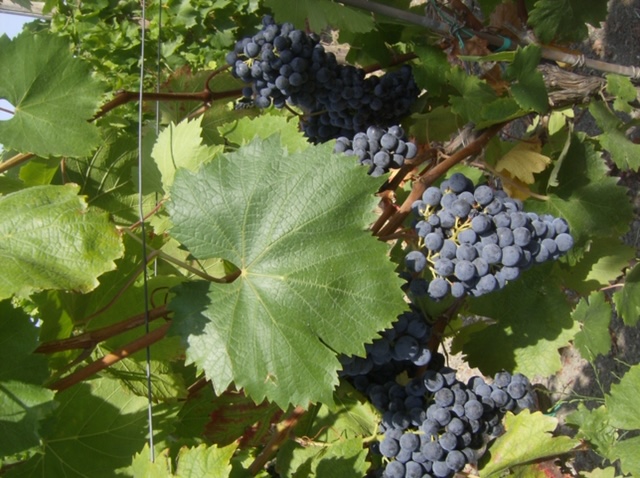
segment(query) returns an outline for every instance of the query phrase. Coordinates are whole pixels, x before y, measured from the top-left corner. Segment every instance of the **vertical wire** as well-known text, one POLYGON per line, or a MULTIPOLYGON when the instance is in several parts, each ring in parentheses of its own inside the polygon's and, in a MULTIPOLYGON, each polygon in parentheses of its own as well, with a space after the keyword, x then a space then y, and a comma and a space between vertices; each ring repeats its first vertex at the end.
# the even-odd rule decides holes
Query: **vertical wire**
MULTIPOLYGON (((140 73, 138 107, 138 202, 139 216, 141 227, 141 236, 143 260, 143 288, 145 320, 145 333, 149 334, 148 281, 146 231, 143 204, 143 180, 142 176, 143 164, 143 143, 142 139, 143 127, 143 103, 144 81, 144 72, 146 17, 146 0, 142 0, 141 5, 141 36, 140 59, 140 73)), ((151 376, 151 355, 150 346, 146 346, 146 372, 148 407, 148 421, 149 437, 150 459, 153 463, 155 459, 154 444, 152 391, 151 387, 152 383, 151 376)))

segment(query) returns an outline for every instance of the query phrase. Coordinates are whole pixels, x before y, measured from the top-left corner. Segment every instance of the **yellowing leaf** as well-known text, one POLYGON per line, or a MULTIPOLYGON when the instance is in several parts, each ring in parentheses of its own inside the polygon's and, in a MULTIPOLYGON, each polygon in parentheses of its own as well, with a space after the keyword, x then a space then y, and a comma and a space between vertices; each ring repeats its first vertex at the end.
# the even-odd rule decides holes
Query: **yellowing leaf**
POLYGON ((534 173, 542 172, 551 162, 550 158, 540 153, 540 144, 537 142, 522 142, 518 144, 497 161, 495 169, 503 180, 503 187, 509 196, 523 200, 531 196, 527 185, 534 183, 534 173))
POLYGON ((551 162, 550 158, 540 153, 540 143, 521 142, 502 157, 496 164, 496 171, 500 172, 504 171, 508 172, 510 176, 527 184, 532 184, 534 181, 534 173, 542 172, 551 162))

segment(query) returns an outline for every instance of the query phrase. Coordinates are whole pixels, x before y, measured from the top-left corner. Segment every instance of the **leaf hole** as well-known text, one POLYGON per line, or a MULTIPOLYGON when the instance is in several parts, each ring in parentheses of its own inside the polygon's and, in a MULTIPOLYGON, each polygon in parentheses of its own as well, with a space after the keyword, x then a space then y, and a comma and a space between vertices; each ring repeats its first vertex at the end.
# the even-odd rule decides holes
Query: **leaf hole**
POLYGON ((12 119, 15 114, 15 107, 8 101, 4 99, 0 99, 0 121, 6 121, 12 119))

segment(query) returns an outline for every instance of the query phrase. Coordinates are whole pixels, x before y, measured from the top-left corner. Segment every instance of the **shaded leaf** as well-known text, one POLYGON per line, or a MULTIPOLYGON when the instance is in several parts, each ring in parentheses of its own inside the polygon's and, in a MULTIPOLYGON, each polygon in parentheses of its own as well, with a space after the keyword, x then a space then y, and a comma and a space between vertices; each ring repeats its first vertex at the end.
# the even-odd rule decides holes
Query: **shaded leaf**
POLYGON ((106 213, 88 207, 82 198, 77 195, 78 187, 74 185, 64 186, 40 186, 30 188, 0 197, 0 255, 3 265, 0 281, 0 299, 16 294, 27 295, 37 289, 68 289, 89 292, 98 285, 97 276, 115 267, 113 261, 122 255, 123 250, 121 241, 106 213))
POLYGON ((320 478, 329 476, 344 477, 354 477, 364 476, 369 465, 366 461, 367 450, 363 446, 362 437, 334 441, 330 444, 309 442, 307 445, 299 444, 292 440, 285 443, 278 454, 277 467, 278 472, 285 478, 320 478))
POLYGON ((85 63, 73 56, 68 43, 60 36, 25 32, 0 47, 0 63, 3 67, 0 77, 0 98, 5 98, 15 106, 15 115, 9 121, 0 121, 0 139, 5 147, 46 157, 50 155, 81 156, 88 154, 99 142, 99 134, 94 124, 88 123, 98 108, 103 88, 91 75, 85 63))
POLYGON ((599 22, 604 21, 607 13, 607 3, 600 0, 537 0, 529 15, 528 23, 532 26, 539 40, 544 43, 550 43, 553 39, 571 41, 580 41, 587 37, 588 31, 585 22, 598 27, 599 22))
POLYGON ((624 286, 622 289, 614 293, 613 298, 618 314, 622 317, 625 324, 629 326, 635 326, 640 319, 640 265, 636 265, 625 277, 624 286))
POLYGON ((501 290, 474 300, 469 303, 469 313, 496 319, 495 323, 471 335, 469 342, 462 347, 470 366, 479 368, 486 375, 492 375, 502 370, 515 370, 529 376, 548 376, 562 368, 558 350, 568 344, 578 330, 570 316, 571 310, 559 284, 554 280, 551 271, 552 264, 538 266, 528 271, 521 277, 501 290), (501 347, 494 347, 497 342, 501 343, 501 347))
POLYGON ((618 178, 608 176, 608 170, 600 154, 595 151, 592 146, 582 141, 583 135, 574 135, 557 177, 559 186, 553 189, 547 201, 527 201, 527 209, 540 213, 549 213, 556 217, 562 217, 569 223, 575 242, 574 250, 585 245, 588 241, 603 237, 617 237, 626 231, 633 215, 630 203, 625 189, 617 184, 618 178))
POLYGON ((574 340, 574 344, 579 351, 582 357, 590 361, 594 360, 596 356, 607 354, 611 347, 611 338, 609 329, 609 325, 611 320, 611 306, 605 302, 604 292, 594 292, 587 298, 582 298, 574 310, 572 318, 580 323, 581 329, 576 335, 574 340))
POLYGON ((505 74, 505 78, 514 82, 511 86, 511 92, 514 98, 522 109, 529 111, 533 111, 543 114, 549 109, 549 100, 545 84, 541 72, 536 69, 541 60, 541 51, 539 47, 535 45, 530 45, 524 48, 518 48, 513 61, 507 68, 505 74))
MULTIPOLYGON (((115 476, 117 470, 129 465, 135 452, 143 448, 146 441, 147 427, 147 399, 130 394, 115 380, 100 378, 76 385, 55 395, 59 406, 43 427, 43 451, 12 470, 6 475, 10 477, 35 476, 105 478, 115 476)), ((156 443, 161 443, 161 439, 166 436, 166 425, 161 417, 170 418, 167 407, 156 405, 154 409, 154 426, 156 434, 156 443)))
POLYGON ((605 396, 605 403, 609 411, 609 417, 610 423, 614 426, 624 430, 640 429, 640 417, 637 412, 637 404, 640 393, 640 365, 634 365, 625 373, 620 382, 611 386, 610 393, 605 396))
POLYGON ((310 401, 331 402, 339 365, 336 353, 364 355, 364 343, 370 341, 404 309, 400 283, 385 255, 387 248, 366 231, 377 201, 372 194, 381 181, 368 178, 365 171, 331 152, 332 144, 310 148, 300 153, 288 154, 280 145, 277 136, 264 141, 257 140, 234 153, 222 156, 194 173, 182 170, 176 175, 169 210, 173 224, 172 235, 189 249, 197 259, 219 257, 239 267, 240 276, 231 284, 192 282, 175 288, 173 331, 187 342, 187 359, 203 369, 219 394, 233 381, 257 402, 267 398, 284 408, 290 403, 307 406, 310 401))
POLYGON ((369 13, 337 4, 329 0, 299 0, 293 3, 287 0, 266 0, 264 5, 271 9, 280 21, 290 21, 298 28, 304 30, 308 24, 312 31, 320 32, 330 25, 337 30, 346 29, 353 33, 364 33, 374 30, 373 18, 369 13))
POLYGON ((552 432, 556 429, 558 422, 556 418, 544 415, 540 412, 532 413, 528 410, 524 410, 517 415, 507 412, 505 419, 506 433, 498 438, 491 446, 482 461, 479 468, 479 474, 481 478, 498 475, 511 467, 541 459, 553 457, 570 451, 579 445, 579 441, 565 436, 553 437, 552 432))

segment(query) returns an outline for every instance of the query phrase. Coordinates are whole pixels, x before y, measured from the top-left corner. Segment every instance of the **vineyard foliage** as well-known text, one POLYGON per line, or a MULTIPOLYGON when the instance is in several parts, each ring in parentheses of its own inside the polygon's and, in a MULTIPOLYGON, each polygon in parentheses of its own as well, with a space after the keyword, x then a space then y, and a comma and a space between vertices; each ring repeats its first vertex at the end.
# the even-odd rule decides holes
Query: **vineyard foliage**
MULTIPOLYGON (((480 1, 473 12, 458 2, 382 0, 376 3, 395 9, 384 15, 370 10, 371 2, 320 0, 236 0, 147 2, 144 17, 138 1, 75 2, 45 1, 51 19, 31 22, 17 38, 0 37, 0 97, 12 105, 10 119, 0 122, 0 368, 0 475, 11 477, 213 476, 350 477, 381 476, 388 460, 379 454, 382 413, 344 372, 411 306, 430 319, 430 351, 435 355, 445 342, 488 378, 504 370, 537 381, 562 369, 560 350, 572 344, 590 363, 612 351, 611 320, 615 314, 630 328, 640 319, 640 270, 635 249, 621 241, 633 219, 632 203, 619 178, 640 170, 640 147, 627 136, 640 107, 637 85, 623 71, 595 74, 598 86, 588 91, 561 86, 570 63, 549 60, 549 50, 565 53, 606 17, 606 2, 567 0, 480 1), (335 139, 316 145, 306 139, 299 122, 311 121, 301 106, 257 108, 241 96, 244 84, 230 73, 225 60, 238 41, 260 31, 264 14, 316 35, 341 63, 356 65, 375 76, 410 64, 420 95, 400 124, 419 152, 401 167, 373 178, 352 156, 334 153, 335 139), (525 211, 566 220, 574 246, 558 259, 533 266, 495 292, 434 300, 407 285, 406 254, 422 247, 410 206, 427 189, 457 173, 523 201, 525 211), (438 20, 449 28, 443 35, 406 20, 402 13, 438 20), (599 131, 583 131, 576 118, 591 113, 599 131), (141 24, 145 26, 144 78, 140 84, 141 24), (493 44, 490 35, 504 39, 503 46, 493 44)), ((540 476, 587 449, 603 457, 603 469, 575 472, 585 477, 640 476, 637 398, 640 391, 640 364, 628 364, 627 372, 599 397, 564 396, 555 405, 539 390, 539 409, 504 415, 504 433, 487 444, 485 456, 463 472, 478 476, 540 476), (562 437, 553 411, 571 406, 566 422, 575 432, 562 437)), ((410 382, 416 368, 396 376, 400 385, 410 382)))

